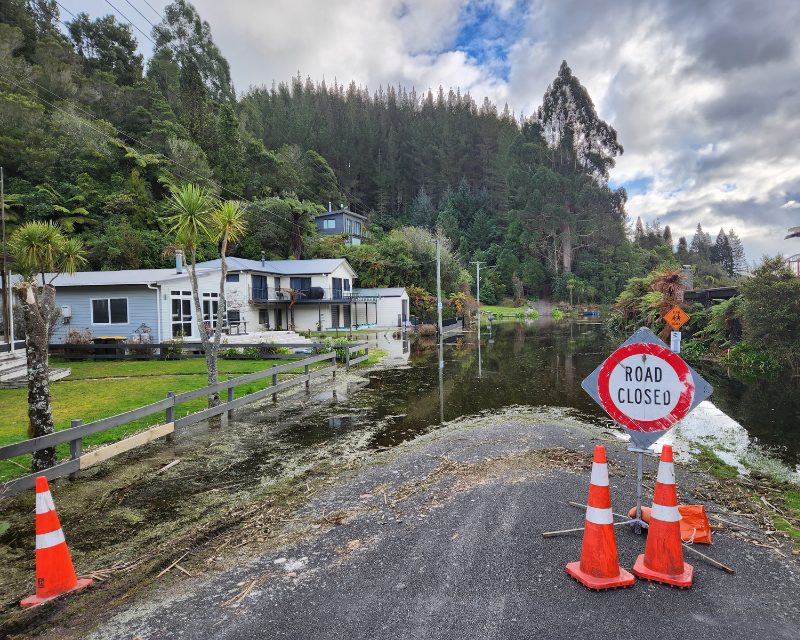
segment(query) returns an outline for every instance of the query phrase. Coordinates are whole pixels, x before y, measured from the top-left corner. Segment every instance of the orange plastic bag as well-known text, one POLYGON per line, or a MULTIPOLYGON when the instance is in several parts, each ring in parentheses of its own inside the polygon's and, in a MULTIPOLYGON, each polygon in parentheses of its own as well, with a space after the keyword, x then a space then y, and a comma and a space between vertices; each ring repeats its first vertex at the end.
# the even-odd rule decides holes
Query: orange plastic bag
MULTIPOLYGON (((680 524, 681 537, 684 542, 689 542, 707 544, 711 544, 711 532, 705 509, 703 505, 679 505, 678 510, 682 517, 680 524)), ((642 518, 644 522, 649 523, 651 515, 651 508, 642 506, 642 518)), ((630 509, 628 514, 631 518, 635 517, 636 507, 630 509)))

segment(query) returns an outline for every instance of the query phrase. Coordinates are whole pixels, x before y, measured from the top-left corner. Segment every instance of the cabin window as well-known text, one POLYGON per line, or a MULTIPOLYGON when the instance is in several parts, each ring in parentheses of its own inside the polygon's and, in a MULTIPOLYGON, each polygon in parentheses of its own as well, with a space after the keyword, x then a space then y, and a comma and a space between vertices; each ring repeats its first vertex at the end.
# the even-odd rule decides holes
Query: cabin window
POLYGON ((346 291, 350 291, 350 280, 348 279, 344 279, 344 290, 346 291))
POLYGON ((323 229, 335 229, 336 227, 336 220, 330 219, 331 220, 327 219, 323 221, 323 229))
POLYGON ((219 307, 219 293, 203 293, 202 307, 203 309, 203 321, 212 328, 216 328, 217 324, 218 311, 219 307))
POLYGON ((128 302, 127 298, 115 298, 105 299, 91 299, 92 309, 92 324, 128 324, 128 302))
POLYGON ((355 221, 353 224, 354 229, 353 230, 354 234, 360 236, 362 233, 362 226, 360 222, 355 221))
POLYGON ((236 273, 237 274, 226 274, 226 282, 235 283, 241 282, 240 281, 240 274, 236 273))
MULTIPOLYGON (((192 336, 192 301, 190 292, 184 292, 187 296, 178 295, 174 295, 171 300, 171 311, 172 337, 182 336, 192 336)), ((173 292, 173 294, 179 294, 182 292, 173 292)))

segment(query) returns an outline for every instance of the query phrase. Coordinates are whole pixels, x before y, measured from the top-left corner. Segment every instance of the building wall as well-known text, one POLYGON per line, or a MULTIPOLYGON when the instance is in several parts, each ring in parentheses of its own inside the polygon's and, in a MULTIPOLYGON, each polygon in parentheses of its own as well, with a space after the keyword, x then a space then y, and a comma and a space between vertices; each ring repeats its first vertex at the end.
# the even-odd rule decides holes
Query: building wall
POLYGON ((94 337, 123 336, 130 339, 135 331, 143 323, 149 327, 154 341, 158 341, 158 290, 148 289, 146 285, 118 285, 108 286, 61 287, 56 289, 56 305, 59 307, 67 305, 71 308, 71 315, 53 335, 53 342, 64 342, 69 331, 73 329, 82 331, 89 329, 94 337), (92 309, 92 299, 127 298, 128 322, 123 324, 93 324, 92 309))
MULTIPOLYGON (((191 299, 191 283, 187 273, 185 277, 174 279, 159 285, 160 293, 159 303, 160 307, 161 321, 160 331, 164 341, 172 339, 172 306, 173 292, 177 291, 181 292, 179 297, 190 299, 191 335, 186 336, 186 341, 199 341, 195 308, 193 299, 191 299), (189 296, 184 296, 183 292, 189 292, 189 296)), ((203 293, 218 293, 220 273, 215 272, 208 275, 198 277, 198 288, 202 306, 203 293)))

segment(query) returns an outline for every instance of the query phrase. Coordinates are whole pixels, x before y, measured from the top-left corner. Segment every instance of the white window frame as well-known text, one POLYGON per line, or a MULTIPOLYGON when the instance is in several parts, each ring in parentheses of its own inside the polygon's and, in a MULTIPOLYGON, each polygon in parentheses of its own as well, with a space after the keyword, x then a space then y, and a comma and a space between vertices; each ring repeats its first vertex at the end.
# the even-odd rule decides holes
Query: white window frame
POLYGON ((336 220, 334 219, 327 219, 323 220, 323 229, 336 229, 336 220))
POLYGON ((100 326, 109 326, 113 325, 120 326, 125 326, 130 325, 130 306, 128 297, 103 297, 99 298, 90 298, 90 305, 92 321, 90 324, 100 326), (126 311, 127 321, 123 323, 121 322, 111 322, 111 300, 126 300, 126 311), (96 322, 94 316, 94 301, 99 301, 104 299, 108 304, 108 314, 109 322, 96 322))

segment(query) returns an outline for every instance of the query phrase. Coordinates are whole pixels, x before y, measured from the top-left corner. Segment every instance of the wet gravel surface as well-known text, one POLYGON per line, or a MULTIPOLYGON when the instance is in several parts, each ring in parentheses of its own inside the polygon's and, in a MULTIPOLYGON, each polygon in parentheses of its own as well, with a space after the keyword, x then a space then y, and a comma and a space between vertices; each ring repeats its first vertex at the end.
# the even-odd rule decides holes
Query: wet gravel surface
MULTIPOLYGON (((590 474, 585 464, 505 464, 534 450, 560 448, 590 455, 596 443, 605 443, 612 470, 611 491, 614 512, 624 512, 635 503, 635 456, 616 444, 580 427, 504 418, 454 424, 388 452, 345 483, 317 497, 304 510, 305 515, 351 508, 354 515, 320 531, 315 539, 249 560, 214 577, 181 579, 120 610, 95 630, 90 638, 528 638, 607 637, 798 638, 800 630, 800 564, 784 542, 786 558, 724 532, 714 533, 712 546, 700 545, 700 550, 736 570, 733 576, 685 554, 695 569, 692 589, 684 590, 639 580, 629 589, 597 593, 584 588, 566 574, 565 565, 580 558, 582 534, 544 539, 542 532, 583 526, 583 513, 566 502, 586 502, 590 474)), ((630 570, 646 540, 625 526, 616 528, 620 564, 630 570)), ((676 471, 679 488, 694 487, 699 480, 680 466, 676 471)), ((646 458, 645 472, 656 472, 657 460, 646 458)))

